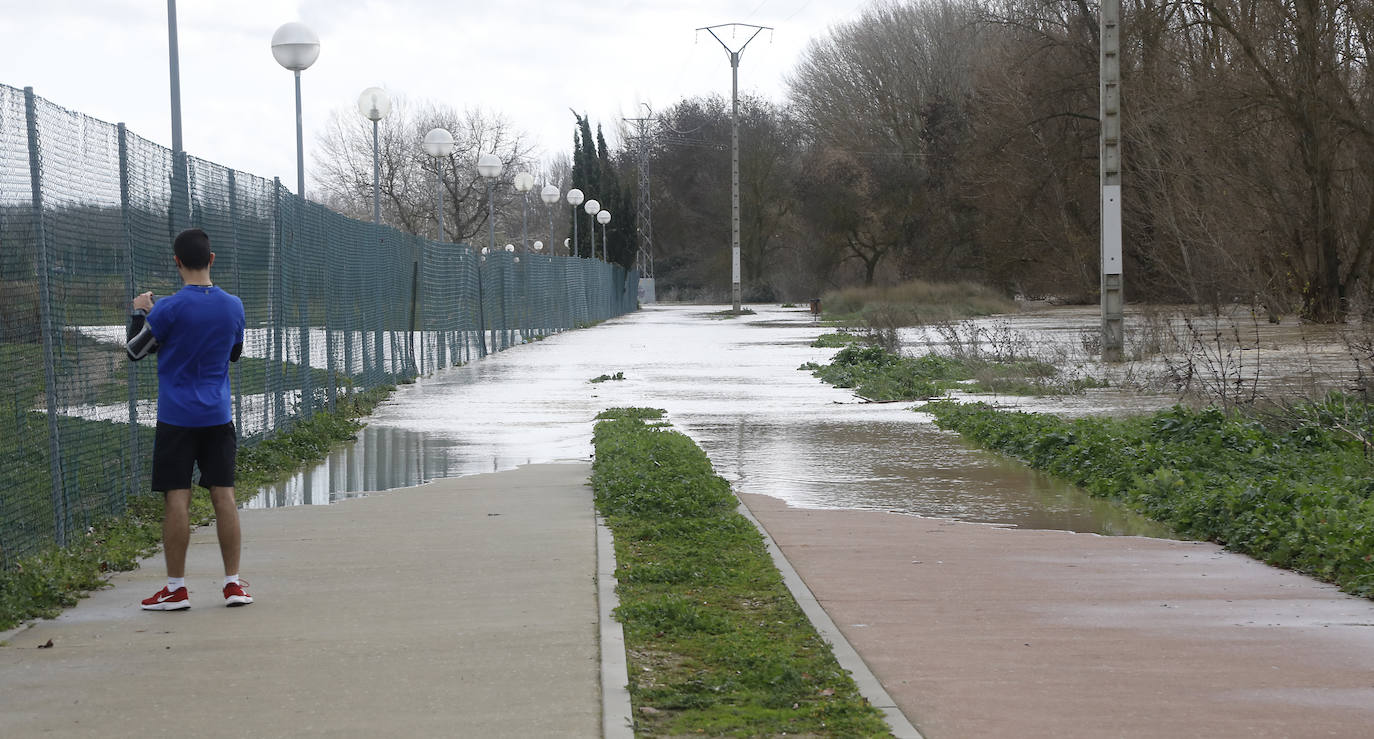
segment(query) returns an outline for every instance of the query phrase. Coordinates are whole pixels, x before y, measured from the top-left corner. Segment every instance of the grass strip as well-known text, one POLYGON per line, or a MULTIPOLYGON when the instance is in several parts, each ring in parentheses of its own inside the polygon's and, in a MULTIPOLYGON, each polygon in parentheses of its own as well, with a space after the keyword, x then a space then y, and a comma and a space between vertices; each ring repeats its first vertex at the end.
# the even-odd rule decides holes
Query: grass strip
MULTIPOLYGON (((67 546, 20 559, 14 567, 0 572, 0 630, 8 629, 30 619, 54 617, 61 609, 75 605, 86 593, 106 586, 106 573, 136 569, 137 561, 156 552, 161 542, 161 523, 164 503, 163 496, 152 493, 131 497, 123 515, 100 518, 81 536, 67 546)), ((295 424, 290 431, 240 449, 237 462, 236 496, 242 501, 253 497, 261 486, 282 480, 302 467, 324 458, 334 445, 353 438, 363 424, 358 419, 365 417, 396 388, 389 385, 338 398, 335 411, 318 413, 295 424)), ((207 490, 197 488, 193 493, 190 511, 192 526, 204 525, 214 520, 207 490)), ((122 444, 127 437, 127 430, 119 435, 115 444, 122 444)))
POLYGON ((614 535, 620 603, 615 616, 624 625, 636 732, 641 735, 776 736, 786 734, 833 737, 891 736, 880 712, 869 705, 792 598, 754 526, 735 510, 737 502, 727 482, 715 474, 707 457, 687 436, 665 428, 660 409, 613 409, 598 416, 592 482, 598 507, 614 535))
POLYGON ((954 357, 932 354, 916 357, 907 357, 892 353, 879 346, 841 339, 831 339, 821 343, 822 337, 812 345, 823 346, 839 343, 845 345, 828 364, 806 363, 799 368, 836 387, 852 388, 863 398, 876 401, 924 400, 941 396, 954 389, 970 392, 994 392, 1011 395, 1054 395, 1075 394, 1106 384, 1090 377, 1065 375, 1052 364, 1032 359, 995 360, 970 357, 954 357))
POLYGON ((1374 404, 1334 393, 1322 400, 1264 418, 1229 415, 1216 408, 1197 410, 1179 407, 1144 416, 1124 418, 1091 417, 1067 420, 1051 415, 997 410, 984 404, 930 403, 921 409, 933 414, 939 427, 955 430, 986 448, 1000 451, 1087 489, 1091 494, 1119 501, 1191 538, 1213 541, 1266 562, 1332 582, 1348 593, 1374 598, 1374 465, 1368 440, 1374 439, 1374 404))

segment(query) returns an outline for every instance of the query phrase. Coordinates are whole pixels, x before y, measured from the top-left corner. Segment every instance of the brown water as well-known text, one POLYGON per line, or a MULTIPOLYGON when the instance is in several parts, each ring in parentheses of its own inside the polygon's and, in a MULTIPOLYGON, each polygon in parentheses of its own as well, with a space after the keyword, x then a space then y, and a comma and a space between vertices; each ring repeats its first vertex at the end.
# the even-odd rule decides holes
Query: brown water
MULTIPOLYGON (((999 455, 970 447, 905 404, 868 404, 797 369, 804 361, 826 362, 836 350, 810 348, 812 339, 827 331, 802 310, 755 306, 758 315, 722 320, 708 307, 658 305, 604 324, 516 348, 401 388, 373 417, 358 442, 287 484, 264 492, 252 506, 324 503, 366 491, 411 485, 428 479, 508 469, 521 464, 590 458, 592 418, 607 407, 635 405, 665 408, 673 424, 703 447, 721 475, 742 492, 771 495, 801 507, 881 510, 1013 526, 1110 534, 1168 535, 1161 527, 999 455), (626 380, 592 384, 590 378, 623 371, 626 380)), ((1082 333, 1096 327, 1096 312, 1087 308, 1063 308, 980 322, 994 329, 1005 323, 1061 365, 1080 366, 1087 375, 1115 375, 1114 387, 1065 398, 993 397, 998 404, 1066 414, 1146 412, 1178 402, 1176 394, 1118 390, 1153 370, 1151 362, 1103 368, 1082 355, 1082 333)), ((1266 326, 1261 350, 1275 357, 1298 357, 1278 333, 1292 328, 1266 326)), ((907 330, 902 335, 908 352, 940 340, 929 331, 907 330)), ((1319 357, 1339 371, 1341 351, 1309 349, 1301 361, 1319 357)), ((1278 381, 1289 375, 1264 369, 1278 381)))

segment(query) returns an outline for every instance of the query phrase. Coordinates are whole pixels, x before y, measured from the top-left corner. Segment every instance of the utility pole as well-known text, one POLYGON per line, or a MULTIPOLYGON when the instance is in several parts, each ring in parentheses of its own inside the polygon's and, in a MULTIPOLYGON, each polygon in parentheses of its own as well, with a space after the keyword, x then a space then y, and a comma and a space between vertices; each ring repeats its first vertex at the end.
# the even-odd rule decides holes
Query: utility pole
POLYGON ((741 269, 740 244, 739 162, 738 107, 738 71, 740 56, 746 46, 764 30, 773 31, 771 27, 734 23, 700 28, 696 31, 706 30, 717 40, 728 53, 732 70, 732 151, 731 155, 732 203, 731 215, 732 227, 732 293, 733 311, 738 314, 741 310, 741 290, 740 275, 741 269), (741 28, 754 30, 738 49, 733 49, 715 30, 730 28, 732 39, 736 30, 741 28))
POLYGON ((622 119, 627 122, 636 124, 636 152, 639 181, 636 218, 636 225, 638 236, 638 250, 636 258, 644 302, 656 302, 654 285, 651 206, 648 147, 649 141, 649 123, 655 120, 652 115, 652 109, 645 105, 650 115, 645 117, 622 119))
POLYGON ((1100 93, 1101 279, 1102 347, 1103 361, 1122 362, 1124 342, 1124 289, 1122 269, 1121 136, 1120 45, 1120 0, 1102 0, 1100 11, 1100 93))

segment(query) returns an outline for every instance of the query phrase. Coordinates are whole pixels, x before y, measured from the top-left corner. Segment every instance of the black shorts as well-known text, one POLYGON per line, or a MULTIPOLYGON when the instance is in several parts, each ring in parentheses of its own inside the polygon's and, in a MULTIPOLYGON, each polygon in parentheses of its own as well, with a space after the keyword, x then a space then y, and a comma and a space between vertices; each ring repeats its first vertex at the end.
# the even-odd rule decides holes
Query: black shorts
POLYGON ((203 487, 233 487, 235 482, 237 439, 234 423, 205 427, 187 427, 157 422, 154 444, 151 490, 163 492, 191 488, 194 465, 200 469, 199 485, 203 487))

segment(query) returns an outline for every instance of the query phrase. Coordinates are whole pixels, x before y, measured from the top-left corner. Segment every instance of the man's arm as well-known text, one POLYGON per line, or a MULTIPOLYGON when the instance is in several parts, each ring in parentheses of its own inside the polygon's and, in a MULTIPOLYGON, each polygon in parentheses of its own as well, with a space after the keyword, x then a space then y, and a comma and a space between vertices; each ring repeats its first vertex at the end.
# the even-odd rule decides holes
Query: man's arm
POLYGON ((126 332, 126 352, 130 360, 137 361, 157 351, 158 343, 146 321, 146 317, 153 304, 151 292, 146 292, 136 297, 133 302, 133 311, 130 317, 126 332))
POLYGON ((241 356, 243 347, 242 340, 233 346, 229 357, 229 362, 237 362, 241 356))

